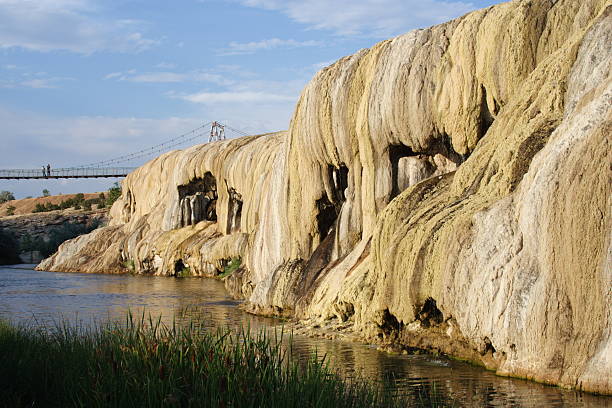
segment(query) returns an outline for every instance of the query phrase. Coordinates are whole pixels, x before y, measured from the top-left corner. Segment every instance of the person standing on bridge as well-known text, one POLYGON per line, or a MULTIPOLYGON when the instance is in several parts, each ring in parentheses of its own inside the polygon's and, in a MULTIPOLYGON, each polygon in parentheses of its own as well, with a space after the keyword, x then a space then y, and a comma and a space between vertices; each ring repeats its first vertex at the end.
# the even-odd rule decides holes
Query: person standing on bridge
POLYGON ((42 173, 43 177, 46 177, 46 170, 44 164, 42 167, 42 173))
POLYGON ((51 175, 51 171, 50 164, 47 164, 47 177, 50 177, 51 175))

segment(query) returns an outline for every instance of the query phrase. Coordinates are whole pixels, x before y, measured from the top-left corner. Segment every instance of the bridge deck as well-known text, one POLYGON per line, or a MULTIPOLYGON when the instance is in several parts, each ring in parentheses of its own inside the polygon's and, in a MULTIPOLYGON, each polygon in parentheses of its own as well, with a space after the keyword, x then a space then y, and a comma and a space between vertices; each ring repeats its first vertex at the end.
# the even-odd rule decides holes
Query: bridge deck
POLYGON ((122 168, 65 168, 51 169, 50 174, 48 174, 41 169, 20 169, 0 170, 0 179, 57 179, 80 178, 100 178, 125 177, 136 168, 130 167, 122 168))

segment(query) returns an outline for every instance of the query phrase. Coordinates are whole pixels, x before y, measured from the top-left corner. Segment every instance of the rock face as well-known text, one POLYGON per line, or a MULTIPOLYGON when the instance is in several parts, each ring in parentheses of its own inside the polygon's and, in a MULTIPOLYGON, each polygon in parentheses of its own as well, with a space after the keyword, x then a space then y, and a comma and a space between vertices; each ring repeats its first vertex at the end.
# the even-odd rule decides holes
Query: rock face
POLYGON ((55 211, 6 217, 0 217, 0 227, 10 231, 19 238, 27 234, 33 238, 48 239, 51 232, 67 224, 76 224, 89 225, 93 223, 104 224, 108 222, 108 211, 104 210, 82 211, 78 212, 72 211, 59 211, 55 211))
POLYGON ((320 71, 303 90, 288 131, 219 142, 164 154, 129 175, 123 183, 123 197, 111 208, 111 226, 67 243, 39 268, 60 271, 121 272, 130 261, 139 274, 173 275, 186 266, 195 275, 217 275, 231 259, 242 258, 242 267, 225 281, 233 294, 246 297, 252 313, 288 314, 304 320, 346 327, 363 339, 441 351, 485 365, 503 374, 601 393, 612 394, 612 302, 611 189, 612 7, 607 0, 522 1, 493 6, 429 29, 414 31, 349 56, 320 71))
MULTIPOLYGON (((92 225, 105 225, 108 221, 108 210, 103 210, 83 211, 61 210, 55 210, 57 211, 0 217, 0 228, 10 232, 20 241, 27 237, 31 241, 43 240, 48 241, 54 233, 61 231, 67 224, 75 226, 78 225, 83 227, 87 226, 93 229, 92 225)), ((38 263, 43 259, 39 251, 28 251, 20 253, 19 255, 23 263, 38 263)))

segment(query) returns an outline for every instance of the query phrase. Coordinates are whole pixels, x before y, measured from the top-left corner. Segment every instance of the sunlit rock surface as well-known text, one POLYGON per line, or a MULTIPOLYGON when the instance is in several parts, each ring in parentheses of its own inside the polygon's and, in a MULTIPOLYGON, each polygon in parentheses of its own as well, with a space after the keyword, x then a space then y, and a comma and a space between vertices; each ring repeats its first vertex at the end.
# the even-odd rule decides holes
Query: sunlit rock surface
POLYGON ((125 178, 122 197, 111 209, 111 226, 67 243, 39 268, 57 271, 116 272, 175 275, 187 269, 191 275, 219 275, 232 259, 241 258, 243 267, 225 279, 230 292, 247 298, 250 312, 295 316, 313 325, 347 330, 362 339, 439 351, 480 363, 503 374, 607 394, 612 393, 612 302, 611 189, 612 7, 607 0, 515 1, 480 10, 444 24, 397 37, 343 59, 319 72, 302 92, 288 131, 213 143, 164 154, 125 178))

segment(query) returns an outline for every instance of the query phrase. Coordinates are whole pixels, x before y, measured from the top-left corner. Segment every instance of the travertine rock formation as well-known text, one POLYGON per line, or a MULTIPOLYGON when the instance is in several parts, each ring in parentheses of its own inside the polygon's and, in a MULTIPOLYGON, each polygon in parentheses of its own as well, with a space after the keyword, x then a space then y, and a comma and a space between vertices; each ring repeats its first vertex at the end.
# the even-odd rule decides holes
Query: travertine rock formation
POLYGON ((432 28, 414 31, 344 58, 319 72, 301 94, 289 131, 213 143, 163 155, 134 172, 123 181, 123 198, 113 206, 111 226, 65 244, 39 268, 61 271, 120 272, 133 261, 137 273, 173 275, 187 267, 195 275, 217 275, 231 259, 241 257, 243 267, 225 280, 230 291, 247 298, 252 312, 293 315, 305 321, 332 326, 335 321, 366 339, 441 351, 478 362, 499 373, 602 393, 612 393, 612 305, 611 187, 612 6, 605 0, 521 0, 494 6, 432 28))

